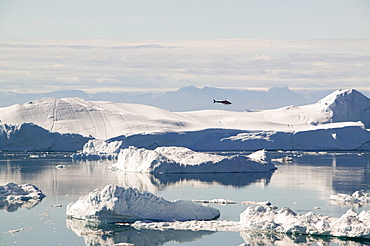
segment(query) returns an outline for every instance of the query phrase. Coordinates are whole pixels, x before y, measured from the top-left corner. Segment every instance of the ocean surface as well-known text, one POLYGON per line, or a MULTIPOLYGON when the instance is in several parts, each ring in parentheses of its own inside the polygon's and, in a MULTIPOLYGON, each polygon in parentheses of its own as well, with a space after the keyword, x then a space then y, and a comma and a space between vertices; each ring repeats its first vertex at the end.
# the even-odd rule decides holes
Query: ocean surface
MULTIPOLYGON (((351 208, 358 212, 364 210, 370 210, 370 206, 338 205, 329 200, 331 194, 342 193, 351 194, 359 189, 370 193, 370 152, 305 152, 298 151, 294 152, 269 152, 273 158, 293 157, 289 162, 276 162, 277 170, 273 173, 264 174, 260 173, 189 174, 155 174, 124 173, 110 170, 111 161, 72 161, 70 157, 71 153, 58 153, 0 152, 0 186, 10 181, 19 184, 31 183, 41 189, 46 196, 40 203, 31 208, 13 207, 0 210, 0 245, 83 245, 167 245, 242 245, 328 245, 370 245, 370 241, 355 241, 323 237, 292 236, 277 234, 267 234, 252 232, 241 232, 179 231, 170 230, 166 231, 137 230, 129 226, 98 226, 75 220, 68 220, 65 211, 67 205, 97 188, 102 188, 109 184, 114 184, 149 191, 168 200, 183 199, 198 200, 225 199, 234 200, 236 204, 222 205, 210 204, 221 211, 221 220, 239 220, 239 216, 247 207, 240 202, 247 201, 269 201, 278 208, 289 207, 297 213, 306 213, 310 211, 320 214, 338 217, 351 208)), ((221 152, 227 156, 236 152, 221 152)), ((241 154, 248 154, 251 152, 237 152, 241 154)))

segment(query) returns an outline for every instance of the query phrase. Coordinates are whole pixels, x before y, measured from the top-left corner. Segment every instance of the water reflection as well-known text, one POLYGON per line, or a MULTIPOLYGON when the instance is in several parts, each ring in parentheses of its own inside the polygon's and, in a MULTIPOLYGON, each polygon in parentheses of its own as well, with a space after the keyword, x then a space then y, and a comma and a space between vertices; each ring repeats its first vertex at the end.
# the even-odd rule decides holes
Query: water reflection
POLYGON ((271 179, 272 173, 212 173, 190 174, 161 174, 135 173, 116 171, 120 186, 136 188, 141 191, 145 190, 154 193, 168 186, 174 185, 193 186, 216 185, 230 186, 232 187, 239 188, 258 183, 262 186, 267 186, 271 179))
POLYGON ((315 184, 326 183, 326 187, 315 187, 319 190, 332 190, 332 193, 342 193, 351 194, 356 191, 361 190, 370 190, 370 152, 312 152, 292 151, 290 152, 276 152, 271 154, 276 158, 286 156, 293 157, 293 161, 283 165, 292 168, 296 167, 302 169, 306 168, 308 172, 306 175, 313 177, 306 177, 314 180, 318 178, 323 178, 322 182, 309 182, 309 186, 315 186, 315 184))
POLYGON ((334 244, 342 246, 361 246, 370 245, 370 240, 355 240, 339 238, 321 236, 307 236, 303 235, 281 234, 278 233, 274 234, 254 232, 241 232, 240 235, 244 240, 246 244, 251 246, 270 245, 277 245, 282 246, 289 245, 327 245, 334 244))
POLYGON ((30 209, 34 207, 39 204, 42 200, 42 197, 41 199, 37 199, 21 200, 0 200, 0 209, 9 212, 14 212, 18 210, 19 208, 24 209, 30 209))
POLYGON ((85 221, 72 219, 66 219, 67 228, 73 231, 78 237, 83 237, 86 245, 102 245, 111 246, 119 244, 125 245, 146 246, 156 246, 165 244, 167 242, 173 241, 178 243, 189 242, 201 239, 202 237, 210 235, 216 232, 206 231, 174 230, 146 230, 148 229, 137 230, 130 226, 119 226, 107 224, 92 224, 85 221))
MULTIPOLYGON (((176 230, 156 230, 144 229, 138 230, 130 226, 119 226, 112 224, 95 224, 80 220, 68 219, 66 221, 67 228, 71 230, 78 236, 84 238, 85 244, 89 246, 96 245, 105 245, 110 246, 117 245, 156 246, 165 244, 167 242, 173 242, 180 243, 197 241, 206 236, 210 236, 215 233, 225 233, 223 232, 208 231, 176 230)), ((315 236, 297 235, 278 233, 263 233, 256 231, 242 231, 239 234, 245 243, 244 245, 256 246, 265 245, 278 245, 282 246, 289 245, 326 245, 361 246, 370 245, 370 240, 360 240, 330 237, 324 236, 315 236)), ((223 243, 227 246, 227 241, 223 243)))
POLYGON ((161 184, 167 186, 180 183, 184 183, 192 181, 196 181, 204 183, 213 184, 217 184, 225 186, 231 186, 237 188, 244 187, 255 183, 259 183, 263 186, 267 186, 271 179, 273 172, 268 173, 210 173, 196 174, 198 173, 190 174, 152 174, 156 179, 160 180, 161 184))
POLYGON ((101 188, 108 184, 117 184, 123 186, 136 188, 154 193, 169 186, 178 185, 197 185, 201 186, 214 184, 238 188, 256 184, 264 187, 270 184, 273 176, 274 182, 278 181, 278 185, 286 187, 291 186, 293 181, 298 178, 302 181, 307 180, 305 189, 325 190, 325 196, 336 193, 352 193, 358 190, 370 190, 370 152, 315 152, 289 151, 287 152, 270 152, 272 158, 279 158, 287 156, 293 157, 293 162, 278 164, 291 169, 291 174, 279 169, 273 173, 237 173, 197 174, 150 174, 114 172, 108 167, 114 162, 104 161, 72 162, 67 153, 20 153, 0 152, 0 184, 8 182, 27 183, 35 184, 48 194, 62 195, 71 194, 81 195, 96 188, 101 188), (61 164, 66 167, 62 169, 54 168, 61 164))

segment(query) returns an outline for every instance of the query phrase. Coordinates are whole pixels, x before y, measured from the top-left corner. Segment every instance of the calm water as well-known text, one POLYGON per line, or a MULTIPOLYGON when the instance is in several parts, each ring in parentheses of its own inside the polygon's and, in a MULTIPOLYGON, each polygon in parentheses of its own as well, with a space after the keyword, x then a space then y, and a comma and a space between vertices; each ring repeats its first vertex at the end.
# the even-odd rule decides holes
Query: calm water
MULTIPOLYGON (((287 206, 300 213, 313 212, 338 217, 351 207, 331 204, 329 198, 331 194, 342 193, 352 193, 357 190, 370 191, 370 153, 326 152, 270 152, 276 158, 288 156, 293 157, 293 162, 277 164, 278 169, 272 174, 227 174, 153 175, 116 172, 109 170, 110 161, 73 162, 67 153, 0 153, 0 186, 10 181, 20 184, 31 183, 40 188, 47 197, 39 204, 31 208, 18 208, 4 209, 0 211, 0 245, 111 245, 129 243, 136 245, 203 245, 238 245, 245 243, 252 245, 290 245, 294 244, 307 245, 370 245, 365 241, 342 241, 337 239, 272 235, 254 233, 194 231, 166 231, 136 230, 130 227, 111 227, 99 228, 105 231, 114 231, 109 234, 95 233, 99 229, 80 221, 71 221, 66 218, 65 211, 67 204, 75 201, 81 196, 85 195, 96 188, 102 188, 109 183, 149 191, 168 200, 181 199, 209 199, 222 198, 236 201, 235 205, 212 205, 221 211, 221 220, 239 220, 239 215, 247 206, 241 205, 241 201, 269 201, 280 208, 287 206), (55 167, 59 165, 63 165, 62 170, 55 167), (11 234, 11 230, 20 230, 11 234), (57 208, 53 205, 63 205, 57 208)), ((369 210, 370 206, 354 207, 355 211, 369 210)))

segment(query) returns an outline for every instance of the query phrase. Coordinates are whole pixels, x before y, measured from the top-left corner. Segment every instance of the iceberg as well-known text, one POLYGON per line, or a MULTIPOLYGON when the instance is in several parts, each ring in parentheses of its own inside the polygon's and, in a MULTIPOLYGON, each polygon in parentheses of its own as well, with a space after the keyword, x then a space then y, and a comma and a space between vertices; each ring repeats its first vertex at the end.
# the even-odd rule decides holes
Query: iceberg
POLYGON ((330 196, 331 203, 347 206, 352 206, 356 205, 361 206, 370 205, 370 193, 365 193, 362 191, 356 191, 352 194, 347 194, 339 193, 330 196))
POLYGON ((109 142, 97 139, 92 139, 87 142, 83 147, 82 151, 78 153, 73 154, 72 157, 75 160, 85 160, 87 159, 92 160, 103 159, 114 160, 118 158, 118 155, 121 149, 129 147, 123 142, 121 141, 115 141, 109 142))
MULTIPOLYGON (((370 99, 354 89, 346 89, 333 92, 316 103, 303 106, 291 106, 275 109, 250 112, 237 112, 221 110, 206 110, 183 112, 172 112, 151 106, 127 103, 118 103, 103 101, 87 101, 80 98, 46 98, 23 104, 18 104, 0 109, 1 120, 4 124, 13 125, 31 123, 38 126, 51 133, 68 134, 79 134, 89 139, 100 139, 108 143, 101 143, 101 150, 98 143, 94 143, 91 156, 100 151, 105 151, 113 146, 107 146, 116 141, 123 141, 124 145, 150 149, 173 146, 184 147, 199 151, 230 150, 257 150, 261 149, 276 150, 370 150, 370 99)), ((67 144, 57 148, 70 148, 67 144)), ((79 147, 80 151, 87 140, 79 147)))
POLYGON ((89 138, 81 136, 82 135, 68 133, 62 134, 48 131, 39 126, 32 123, 23 123, 14 125, 4 124, 3 125, 0 120, 0 150, 11 151, 76 151, 81 149, 88 140, 89 138))
POLYGON ((11 212, 15 211, 19 208, 25 208, 29 209, 35 206, 40 203, 45 196, 40 189, 33 185, 29 184, 19 185, 12 182, 3 185, 5 186, 0 186, 0 209, 4 209, 7 211, 11 212))
POLYGON ((158 197, 151 193, 145 192, 140 192, 136 189, 130 188, 126 188, 113 185, 107 185, 101 190, 97 189, 86 195, 79 198, 77 202, 68 204, 66 211, 67 217, 95 222, 104 223, 133 222, 140 220, 153 221, 175 221, 198 220, 210 220, 217 219, 220 215, 219 210, 208 206, 204 206, 191 201, 184 200, 168 201, 161 197, 158 197))
POLYGON ((226 156, 201 152, 196 152, 184 147, 159 147, 153 150, 149 150, 142 148, 131 147, 120 150, 118 157, 118 161, 112 165, 112 169, 129 172, 169 173, 207 173, 246 172, 270 172, 276 169, 269 159, 265 150, 258 151, 248 156, 236 155, 230 156, 226 156))
POLYGON ((328 236, 342 238, 351 238, 370 239, 370 211, 363 211, 358 214, 351 209, 338 218, 320 215, 317 215, 312 212, 302 215, 296 213, 289 208, 285 207, 277 211, 273 207, 267 206, 252 206, 247 208, 244 212, 240 214, 240 221, 199 221, 169 222, 165 223, 161 222, 157 222, 147 223, 138 221, 131 225, 138 229, 142 228, 146 229, 163 230, 197 230, 222 231, 257 232, 280 233, 290 235, 328 236))
POLYGON ((370 211, 363 211, 359 214, 351 209, 349 210, 339 218, 330 217, 328 216, 316 215, 312 212, 302 215, 296 213, 286 206, 278 211, 268 206, 256 206, 254 207, 248 207, 240 216, 240 222, 244 230, 274 231, 274 232, 290 234, 315 235, 319 235, 339 237, 360 238, 370 239, 370 211))

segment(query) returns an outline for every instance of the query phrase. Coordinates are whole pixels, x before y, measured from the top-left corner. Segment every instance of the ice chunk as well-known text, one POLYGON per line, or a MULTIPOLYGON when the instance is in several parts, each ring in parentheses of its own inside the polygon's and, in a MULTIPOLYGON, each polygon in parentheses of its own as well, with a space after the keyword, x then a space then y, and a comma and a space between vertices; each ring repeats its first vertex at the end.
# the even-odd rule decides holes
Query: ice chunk
POLYGON ((151 193, 145 192, 140 192, 136 189, 120 187, 113 185, 108 185, 101 190, 97 189, 75 202, 68 205, 66 213, 69 217, 79 219, 90 221, 97 221, 105 223, 122 222, 134 222, 138 220, 163 221, 175 221, 198 220, 210 220, 218 218, 220 214, 219 210, 211 207, 184 200, 168 201, 161 197, 158 197, 151 193))
POLYGON ((232 204, 236 204, 236 202, 232 200, 226 199, 221 198, 221 199, 204 200, 193 200, 194 202, 199 203, 212 203, 222 205, 232 204))
POLYGON ((31 208, 37 205, 45 196, 40 189, 33 185, 29 184, 19 185, 11 182, 4 185, 5 186, 0 186, 0 209, 4 209, 10 212, 16 211, 19 207, 24 208, 31 208))
POLYGON ((340 193, 334 194, 336 195, 331 195, 330 198, 331 202, 337 204, 347 206, 353 206, 357 205, 359 206, 370 205, 370 193, 365 193, 361 191, 355 191, 352 195, 340 193))
POLYGON ((339 218, 317 215, 312 212, 303 215, 297 214, 290 209, 285 207, 278 211, 276 211, 267 206, 257 206, 253 207, 248 207, 240 216, 240 221, 245 230, 271 230, 275 232, 293 234, 316 235, 323 235, 339 237, 370 238, 370 212, 363 212, 359 214, 350 209, 343 215, 339 218))
POLYGON ((121 141, 113 141, 109 142, 97 139, 92 139, 94 140, 90 140, 83 146, 83 150, 79 153, 72 154, 72 158, 76 160, 85 159, 108 159, 110 160, 117 159, 119 153, 121 149, 129 147, 123 142, 121 141))
POLYGON ((198 230, 223 231, 235 231, 252 233, 255 232, 278 233, 274 235, 296 235, 329 236, 341 238, 366 239, 370 239, 370 211, 363 211, 359 214, 350 209, 339 218, 317 215, 312 212, 302 215, 296 213, 289 208, 285 207, 277 211, 273 208, 269 206, 252 206, 247 208, 244 212, 240 214, 240 221, 194 221, 159 223, 154 222, 150 223, 136 222, 132 226, 139 229, 142 228, 160 230, 168 230, 172 229, 177 230, 198 230))
POLYGON ((272 163, 267 161, 267 152, 263 150, 259 151, 248 156, 237 155, 229 156, 225 156, 200 152, 196 152, 184 147, 159 147, 154 150, 149 150, 141 148, 130 147, 126 149, 122 149, 118 157, 118 161, 111 167, 115 170, 134 172, 167 173, 210 173, 245 172, 270 172, 276 169, 272 163))

